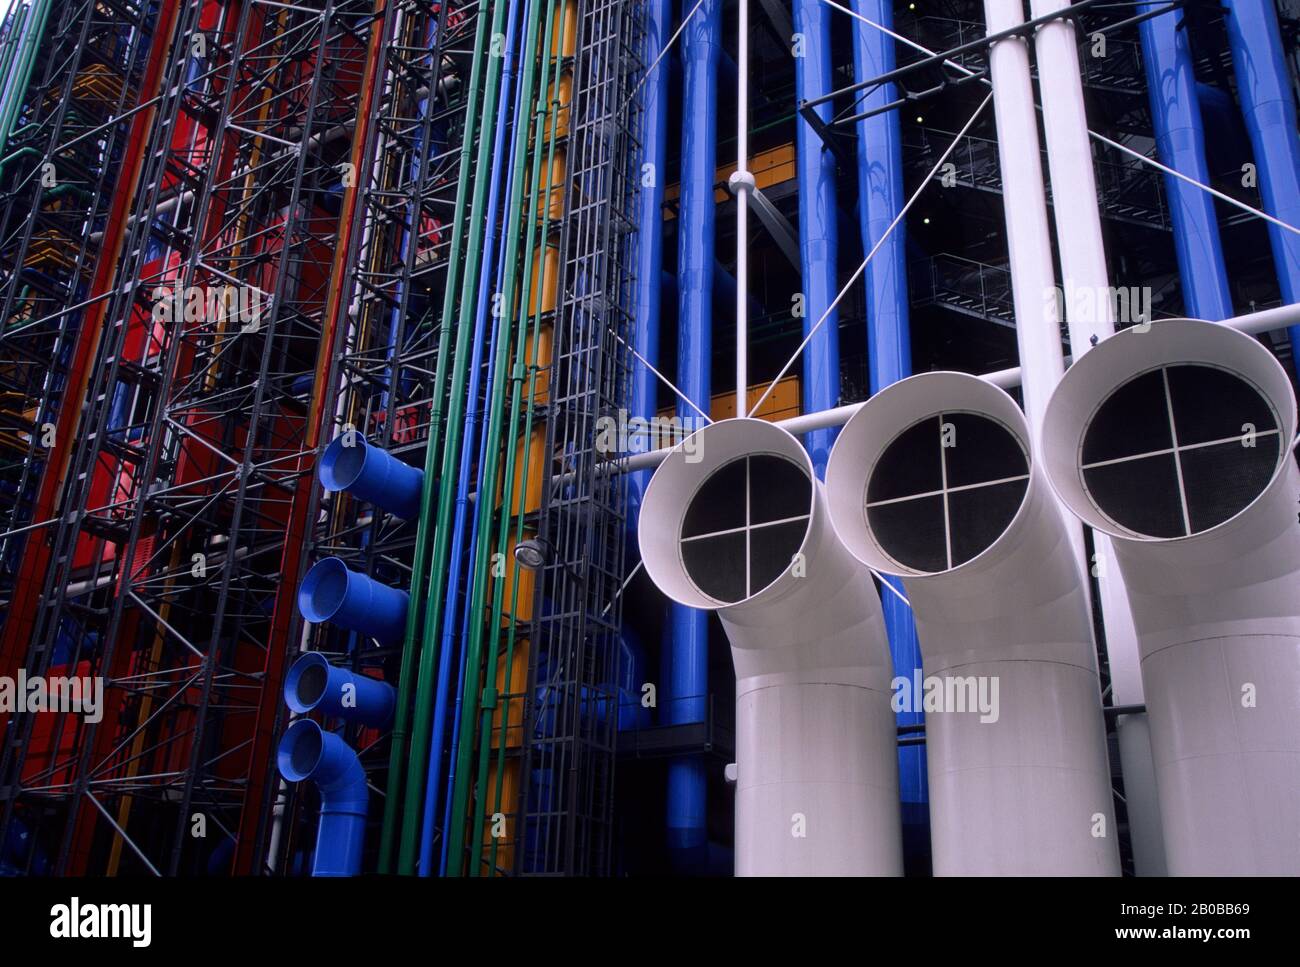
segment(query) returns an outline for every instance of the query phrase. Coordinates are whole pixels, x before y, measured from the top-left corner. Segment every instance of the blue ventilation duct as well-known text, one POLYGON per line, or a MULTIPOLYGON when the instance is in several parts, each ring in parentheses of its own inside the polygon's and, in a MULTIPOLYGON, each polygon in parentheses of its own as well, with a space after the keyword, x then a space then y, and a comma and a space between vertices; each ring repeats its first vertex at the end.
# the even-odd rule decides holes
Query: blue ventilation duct
MULTIPOLYGON (((868 356, 870 387, 873 394, 912 374, 905 224, 899 224, 876 253, 866 271, 868 356)), ((876 246, 905 203, 899 114, 893 109, 857 122, 858 143, 859 219, 864 254, 876 246)), ((898 595, 882 588, 882 607, 896 676, 912 676, 923 665, 912 613, 898 595)), ((928 821, 928 784, 925 748, 919 745, 899 748, 900 788, 903 821, 906 827, 924 826, 928 821)), ((860 82, 895 70, 894 40, 871 25, 854 20, 855 75, 860 82)), ((887 28, 892 28, 894 6, 890 0, 855 0, 857 13, 887 28)), ((897 95, 892 83, 866 92, 861 108, 866 110, 892 102, 897 95)), ((924 722, 922 710, 897 713, 899 726, 915 726, 924 722)), ((903 594, 901 582, 890 581, 891 586, 903 594)))
POLYGON ((371 444, 358 434, 343 434, 328 445, 319 462, 319 477, 324 489, 331 492, 345 491, 403 519, 413 519, 418 515, 423 484, 423 471, 407 464, 386 451, 371 444))
POLYGON ((389 587, 359 572, 351 570, 338 557, 329 557, 320 561, 310 569, 299 588, 298 604, 301 615, 310 623, 329 622, 343 628, 372 637, 384 643, 398 642, 404 635, 409 596, 405 591, 389 587))
MULTIPOLYGON (((1264 211, 1292 227, 1300 227, 1300 136, 1297 132, 1297 111, 1282 44, 1276 10, 1272 0, 1228 0, 1228 14, 1225 18, 1243 116, 1253 150, 1264 211)), ((1270 223, 1268 229, 1283 303, 1300 302, 1300 236, 1270 223)), ((1300 367, 1300 325, 1289 328, 1294 363, 1300 367)))
POLYGON ((280 774, 287 782, 314 781, 322 799, 312 875, 319 877, 355 876, 360 872, 369 797, 365 773, 354 750, 339 736, 324 731, 314 720, 296 719, 286 731, 278 748, 277 761, 280 774))
POLYGON ((317 710, 327 716, 341 718, 375 728, 385 728, 392 719, 395 703, 395 691, 389 684, 332 664, 319 652, 308 652, 296 661, 286 676, 283 689, 285 702, 292 711, 303 715, 317 710))
MULTIPOLYGON (((836 160, 812 126, 799 114, 796 131, 799 208, 799 242, 804 303, 803 330, 805 338, 834 301, 837 294, 838 217, 835 192, 836 160)), ((821 0, 797 0, 794 6, 794 31, 802 38, 802 56, 795 56, 796 98, 801 102, 827 95, 832 88, 830 10, 821 0)), ((802 352, 802 411, 808 414, 838 406, 840 382, 838 311, 828 317, 802 352)), ((825 465, 837 431, 823 428, 806 434, 805 443, 818 477, 824 476, 825 465)), ((823 120, 829 122, 833 106, 828 102, 815 109, 823 120)))
MULTIPOLYGON (((1209 184, 1201 108, 1181 9, 1177 9, 1141 22, 1139 27, 1157 150, 1161 163, 1202 184, 1209 184)), ((1234 315, 1213 199, 1206 191, 1168 174, 1164 178, 1187 315, 1203 319, 1220 320, 1234 315)), ((1160 8, 1163 2, 1141 3, 1140 13, 1160 8)))
MULTIPOLYGON (((715 198, 718 66, 721 49, 721 0, 704 0, 682 32, 683 89, 680 200, 678 224, 678 352, 677 385, 686 396, 707 412, 711 396, 712 311, 715 250, 715 198)), ((673 604, 670 625, 672 631, 669 674, 661 724, 683 724, 705 720, 708 684, 708 615, 701 611, 673 604)), ((694 867, 704 860, 707 851, 705 762, 700 754, 672 758, 667 767, 667 843, 679 868, 694 867)), ((700 417, 679 399, 676 414, 694 424, 700 417)))

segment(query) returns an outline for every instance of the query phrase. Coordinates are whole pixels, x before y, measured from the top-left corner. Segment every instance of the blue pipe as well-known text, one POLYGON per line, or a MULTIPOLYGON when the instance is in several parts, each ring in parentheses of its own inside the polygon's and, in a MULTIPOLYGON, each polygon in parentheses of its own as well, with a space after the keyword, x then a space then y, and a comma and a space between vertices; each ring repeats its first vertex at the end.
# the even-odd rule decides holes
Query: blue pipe
MULTIPOLYGON (((452 732, 444 798, 443 830, 450 828, 452 808, 452 792, 456 779, 457 758, 454 751, 458 748, 461 732, 461 712, 463 700, 463 683, 467 665, 465 650, 471 631, 470 624, 473 617, 469 609, 465 607, 461 624, 457 683, 454 691, 455 699, 451 715, 452 732)), ((479 412, 479 443, 475 492, 486 493, 488 484, 484 477, 485 459, 492 442, 488 439, 486 423, 479 412)), ((492 329, 487 367, 488 381, 483 397, 490 398, 500 344, 499 335, 501 327, 497 326, 492 329)), ((478 565, 477 556, 479 518, 476 513, 471 519, 468 548, 469 556, 468 574, 473 574, 478 565)), ((448 862, 448 838, 443 836, 439 863, 439 875, 446 876, 448 862)), ((497 265, 496 292, 502 291, 505 271, 504 252, 500 252, 502 258, 497 265)), ((505 193, 508 198, 514 188, 514 166, 508 166, 505 193)), ((519 102, 520 91, 516 93, 515 124, 524 123, 519 102)))
MULTIPOLYGON (((663 205, 667 178, 666 164, 669 69, 665 57, 644 79, 641 93, 644 122, 639 163, 641 187, 637 202, 638 245, 637 249, 636 298, 634 309, 634 346, 641 357, 658 369, 662 285, 655 282, 663 277, 663 205)), ((648 0, 645 12, 645 40, 644 63, 651 64, 658 58, 672 31, 672 0, 648 0)), ((633 364, 628 415, 648 419, 657 412, 657 379, 644 364, 633 364)), ((636 531, 642 497, 651 476, 651 471, 641 471, 628 477, 628 520, 629 547, 637 548, 636 531)))
MULTIPOLYGON (((712 300, 714 280, 715 198, 718 66, 721 49, 721 0, 705 0, 681 34, 683 73, 682 134, 678 249, 678 342, 677 385, 686 396, 708 413, 711 395, 712 300)), ((671 617, 672 638, 665 725, 704 721, 708 688, 708 616, 704 612, 674 604, 671 617)), ((670 759, 667 778, 667 836, 674 860, 683 869, 701 862, 707 849, 705 763, 699 754, 670 759)), ((680 399, 677 404, 677 416, 694 421, 699 417, 680 399)))
POLYGON ((317 784, 321 799, 320 817, 312 875, 318 877, 356 876, 360 871, 369 797, 365 773, 354 750, 339 736, 322 730, 314 720, 302 718, 291 723, 281 740, 276 757, 281 776, 290 783, 311 779, 317 784))
POLYGON ((343 434, 331 442, 322 455, 318 470, 323 489, 332 492, 345 491, 403 519, 410 520, 418 516, 424 475, 422 470, 407 464, 388 452, 371 444, 358 433, 343 434))
POLYGON ((301 615, 310 623, 330 622, 343 628, 373 637, 384 643, 400 641, 404 635, 409 596, 406 591, 389 587, 359 572, 351 570, 336 556, 321 560, 310 569, 299 588, 298 604, 301 615))
MULTIPOLYGON (((796 133, 799 206, 799 242, 804 303, 803 331, 805 338, 834 301, 837 294, 837 252, 836 160, 813 127, 799 114, 796 133)), ((794 7, 794 28, 803 38, 803 56, 795 57, 796 97, 800 102, 824 96, 832 89, 830 11, 821 0, 796 0, 794 7)), ((802 352, 801 407, 806 414, 838 406, 840 382, 838 310, 832 312, 802 352)), ((818 477, 822 477, 837 430, 831 428, 806 433, 805 443, 818 477)), ((830 121, 833 106, 829 102, 815 109, 823 121, 830 121)))
MULTIPOLYGON (((905 224, 900 224, 889 236, 869 264, 866 274, 868 324, 867 333, 870 390, 873 394, 912 374, 905 224)), ((898 111, 888 111, 858 122, 859 221, 864 254, 876 245, 904 205, 901 136, 898 111)), ((896 675, 909 676, 922 666, 920 648, 911 611, 896 595, 886 590, 882 592, 882 607, 896 675)), ((918 745, 899 748, 900 790, 904 822, 913 827, 927 822, 928 784, 925 748, 918 745)), ((894 42, 885 34, 867 24, 855 20, 855 72, 859 81, 885 74, 895 68, 894 42)), ((889 0, 857 0, 854 5, 860 14, 885 27, 892 27, 893 5, 889 0)), ((891 102, 897 96, 891 84, 866 94, 864 110, 891 102)), ((897 713, 898 725, 914 725, 925 721, 922 711, 897 713)), ((890 580, 891 585, 903 595, 901 582, 890 580)))
POLYGON ((283 689, 284 699, 291 710, 302 715, 317 710, 326 715, 382 729, 391 721, 395 704, 395 692, 392 686, 384 682, 332 664, 319 652, 308 652, 293 664, 285 678, 283 689))
MULTIPOLYGON (((645 76, 640 94, 643 120, 639 166, 642 178, 637 204, 638 245, 634 318, 634 344, 638 354, 658 369, 662 299, 676 297, 676 279, 663 270, 663 209, 667 177, 668 109, 671 56, 658 59, 673 30, 672 0, 648 0, 645 6, 645 35, 644 64, 659 63, 645 76), (672 288, 666 292, 661 279, 671 279, 672 288)), ((633 364, 628 415, 648 420, 657 413, 657 379, 643 363, 633 364)), ((644 674, 646 659, 643 643, 632 627, 626 625, 620 634, 627 668, 620 667, 620 680, 627 681, 628 673, 634 676, 630 683, 639 691, 639 676, 644 674)), ((627 520, 629 549, 640 547, 636 535, 642 498, 653 472, 643 471, 628 476, 627 520)), ((638 704, 630 711, 620 704, 619 729, 634 728, 647 722, 649 710, 640 707, 640 694, 621 696, 621 703, 635 700, 638 704)), ((649 450, 648 441, 635 441, 634 446, 649 450)))
MULTIPOLYGON (((1139 27, 1156 144, 1161 163, 1207 186, 1211 182, 1206 157, 1202 116, 1181 8, 1140 22, 1139 27)), ((1164 178, 1187 315, 1208 320, 1221 320, 1234 314, 1213 199, 1207 192, 1168 174, 1164 178)), ((1139 4, 1139 13, 1161 7, 1159 1, 1139 4)))
MULTIPOLYGON (((452 655, 458 655, 458 665, 463 665, 463 656, 458 653, 456 633, 461 574, 473 572, 464 568, 466 518, 469 512, 472 448, 467 445, 461 448, 452 536, 448 564, 432 734, 430 742, 418 871, 422 877, 433 873, 433 844, 437 829, 433 820, 437 812, 451 680, 452 655)), ((492 174, 485 217, 489 229, 484 239, 483 262, 476 299, 475 325, 463 431, 465 441, 472 439, 475 425, 482 422, 480 394, 484 340, 491 300, 490 285, 496 282, 496 247, 500 234, 497 219, 502 188, 502 174, 507 170, 506 145, 512 102, 518 122, 518 98, 512 98, 520 6, 512 3, 509 8, 491 166, 492 174)), ((494 348, 499 326, 493 326, 491 336, 494 348)))
MULTIPOLYGON (((1297 111, 1283 50, 1276 10, 1271 0, 1228 0, 1228 14, 1225 19, 1243 115, 1258 169, 1258 182, 1265 211, 1285 223, 1300 228, 1300 136, 1297 132, 1297 111)), ((1300 236, 1270 223, 1268 230, 1283 303, 1300 302, 1300 236)), ((1289 328, 1294 364, 1300 368, 1300 325, 1289 328)))
MULTIPOLYGON (((737 283, 733 274, 720 262, 715 261, 712 305, 714 312, 729 318, 734 312, 736 304, 737 283)), ((663 270, 660 275, 662 293, 661 300, 674 301, 678 298, 677 278, 669 272, 663 270)), ((751 293, 748 298, 749 311, 754 318, 765 314, 763 303, 751 293)), ((647 357, 651 362, 657 366, 657 359, 647 357)), ((650 413, 640 415, 648 417, 655 414, 650 413)))

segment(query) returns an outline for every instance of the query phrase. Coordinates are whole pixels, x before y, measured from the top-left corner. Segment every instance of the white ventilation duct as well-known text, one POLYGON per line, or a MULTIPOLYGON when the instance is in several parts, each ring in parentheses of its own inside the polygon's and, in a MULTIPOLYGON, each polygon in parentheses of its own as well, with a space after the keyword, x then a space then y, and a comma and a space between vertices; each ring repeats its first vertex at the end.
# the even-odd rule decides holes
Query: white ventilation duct
POLYGON ((1028 426, 1019 408, 1005 392, 973 375, 943 372, 919 375, 894 384, 871 398, 841 431, 828 464, 826 490, 832 525, 848 549, 867 566, 902 578, 914 613, 924 661, 925 684, 913 688, 943 699, 942 711, 925 708, 934 873, 938 875, 1118 875, 1119 867, 1111 789, 1088 599, 1063 518, 1044 478, 1030 458, 1028 426))
POLYGON ((1106 339, 1069 369, 1049 403, 1043 430, 1045 471, 1065 505, 1091 527, 1111 535, 1136 622, 1169 873, 1176 875, 1300 874, 1300 535, 1296 517, 1300 478, 1291 450, 1296 431, 1295 398, 1287 375, 1274 356, 1253 338, 1212 322, 1167 320, 1106 339))
POLYGON ((647 574, 670 599, 688 606, 717 612, 731 644, 737 679, 736 820, 736 875, 900 875, 902 868, 895 717, 890 705, 891 663, 878 595, 869 571, 852 558, 834 536, 827 518, 823 493, 806 452, 792 435, 764 420, 734 419, 712 423, 669 453, 646 489, 639 524, 639 545, 647 574))

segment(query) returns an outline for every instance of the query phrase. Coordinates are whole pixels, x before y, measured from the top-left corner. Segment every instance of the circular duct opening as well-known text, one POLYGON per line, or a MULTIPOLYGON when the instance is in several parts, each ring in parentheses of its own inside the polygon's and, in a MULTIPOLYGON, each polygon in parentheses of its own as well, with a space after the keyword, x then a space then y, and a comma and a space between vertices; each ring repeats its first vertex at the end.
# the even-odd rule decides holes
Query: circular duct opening
POLYGON ((324 753, 324 735, 319 725, 308 719, 298 719, 291 724, 282 737, 277 758, 280 771, 285 779, 292 782, 302 781, 312 775, 324 753))
POLYGON ((1150 369, 1119 385, 1097 408, 1084 429, 1080 457, 1082 479, 1088 499, 1108 520, 1132 535, 1162 539, 1186 537, 1204 532, 1239 514, 1265 490, 1278 467, 1283 450, 1279 419, 1267 397, 1252 383, 1227 370, 1207 364, 1177 363, 1150 369))
POLYGON ((355 435, 351 445, 346 445, 348 436, 341 436, 332 441, 321 458, 319 466, 322 485, 328 491, 342 491, 352 486, 360 476, 367 458, 368 445, 359 435, 355 435))
POLYGON ((678 542, 684 571, 697 590, 718 602, 732 604, 750 598, 775 582, 788 568, 807 536, 812 510, 812 483, 804 467, 783 456, 764 453, 745 455, 722 465, 705 479, 691 497, 682 521, 678 542))
POLYGON ((299 590, 299 604, 301 613, 308 622, 318 623, 329 621, 342 607, 348 584, 348 570, 339 558, 325 558, 317 563, 306 575, 299 590))
POLYGON ((968 412, 941 412, 911 424, 888 443, 871 469, 865 493, 865 517, 875 541, 884 553, 901 567, 922 573, 938 573, 958 567, 990 548, 1011 524, 1023 501, 1029 484, 1029 460, 1020 438, 1003 424, 986 416, 968 412))
POLYGON ((296 691, 299 704, 306 708, 313 708, 321 699, 326 689, 328 677, 328 670, 323 664, 311 663, 301 674, 298 678, 296 691))

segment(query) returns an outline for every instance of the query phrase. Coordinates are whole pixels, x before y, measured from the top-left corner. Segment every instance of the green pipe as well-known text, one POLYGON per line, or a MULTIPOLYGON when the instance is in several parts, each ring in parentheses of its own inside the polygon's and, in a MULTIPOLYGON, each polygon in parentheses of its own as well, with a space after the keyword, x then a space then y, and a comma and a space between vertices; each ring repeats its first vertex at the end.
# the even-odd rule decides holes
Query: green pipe
MULTIPOLYGON (((36 52, 43 38, 52 0, 36 0, 31 31, 23 37, 21 49, 17 55, 16 72, 17 82, 0 118, 0 156, 6 150, 23 102, 23 95, 27 89, 36 60, 36 52)), ((9 159, 0 160, 0 175, 9 159)))
MULTIPOLYGON (((529 330, 529 309, 533 296, 533 272, 525 273, 513 369, 510 417, 507 432, 507 450, 497 548, 501 561, 506 559, 512 520, 515 524, 515 541, 522 541, 525 507, 514 517, 516 440, 521 439, 524 456, 520 482, 527 495, 538 353, 540 345, 542 307, 540 293, 529 330), (525 376, 526 350, 530 334, 533 348, 530 387, 522 435, 518 434, 522 389, 525 376)), ((561 107, 559 77, 564 56, 563 43, 568 21, 568 6, 565 0, 556 0, 563 9, 558 36, 554 33, 555 3, 549 4, 544 35, 555 52, 553 59, 557 81, 550 111, 553 121, 548 139, 546 202, 542 209, 541 247, 537 268, 538 290, 545 291, 546 242, 549 230, 555 152, 561 107)), ((536 245, 541 156, 540 146, 545 126, 552 59, 546 59, 543 66, 533 138, 534 150, 526 248, 529 259, 536 245)), ((517 570, 512 589, 503 689, 507 696, 511 695, 514 648, 517 640, 517 612, 520 581, 517 570)), ((508 706, 502 713, 502 734, 496 757, 496 773, 490 813, 501 811, 509 715, 508 706)), ((489 678, 484 701, 485 717, 481 726, 484 736, 490 737, 492 709, 497 705, 494 668, 497 651, 495 645, 487 660, 489 678)), ((474 852, 470 869, 477 872, 481 863, 484 809, 476 811, 471 841, 474 852)), ((488 626, 494 639, 503 614, 504 582, 494 582, 492 615, 488 626)), ((490 740, 480 743, 477 788, 486 790, 490 751, 490 740)), ((487 866, 489 872, 496 869, 499 840, 493 836, 487 866)))
MULTIPOLYGON (((471 631, 466 650, 465 677, 462 692, 460 741, 456 749, 456 775, 453 789, 451 818, 448 830, 448 873, 459 877, 464 859, 465 827, 469 796, 476 710, 480 708, 479 684, 484 633, 483 604, 490 569, 480 565, 474 571, 468 606, 471 631)), ((488 443, 481 480, 484 489, 477 504, 478 524, 474 561, 487 562, 494 500, 486 495, 495 493, 500 449, 502 413, 504 409, 507 353, 504 349, 497 355, 486 437, 488 443)), ((514 307, 520 273, 518 252, 520 234, 518 228, 522 210, 525 162, 527 158, 529 127, 521 123, 514 133, 512 190, 505 225, 507 243, 504 259, 505 275, 501 305, 514 307)), ((537 42, 539 33, 541 0, 533 0, 529 6, 525 48, 529 52, 523 77, 522 104, 532 104, 538 69, 537 42)), ((509 315, 503 314, 497 318, 496 325, 508 324, 509 315)), ((470 875, 478 875, 475 867, 470 875)))
MULTIPOLYGON (((408 774, 405 788, 398 871, 405 875, 415 874, 420 830, 432 708, 431 693, 435 683, 443 595, 440 589, 445 582, 449 545, 450 523, 456 488, 442 485, 438 492, 437 518, 432 533, 433 546, 422 638, 408 774)), ((469 259, 462 281, 452 379, 446 420, 448 429, 442 455, 441 481, 454 480, 462 441, 456 430, 462 424, 466 402, 464 396, 469 357, 468 344, 472 332, 480 261, 469 259)), ((484 203, 490 178, 491 151, 495 128, 495 108, 504 58, 493 55, 487 76, 470 215, 469 249, 476 252, 482 247, 484 203)), ((501 35, 508 0, 493 0, 492 35, 501 35)), ((444 330, 450 311, 443 315, 444 330)))
POLYGON ((14 56, 21 43, 24 28, 31 8, 25 5, 14 12, 11 22, 3 43, 3 49, 0 53, 0 94, 3 98, 0 102, 0 115, 6 112, 11 95, 8 81, 10 68, 14 60, 14 56))
MULTIPOLYGON (((391 745, 378 866, 380 874, 392 873, 394 848, 399 825, 398 816, 408 758, 406 748, 413 691, 419 707, 426 710, 430 704, 429 685, 422 666, 420 689, 415 689, 415 659, 420 646, 420 607, 409 607, 399 675, 399 689, 391 745)), ((471 163, 479 116, 479 90, 487 30, 487 16, 477 15, 467 103, 452 223, 452 237, 440 320, 450 320, 456 306, 456 279, 461 270, 463 225, 472 167, 471 163)), ((437 488, 436 474, 443 417, 443 387, 446 380, 451 327, 443 324, 439 335, 433 386, 429 435, 426 448, 424 485, 418 521, 410 588, 412 601, 418 601, 425 588, 428 549, 433 533, 433 501, 437 488)), ((428 712, 424 712, 424 729, 427 733, 428 712)), ((421 161, 421 176, 427 163, 421 161)))

